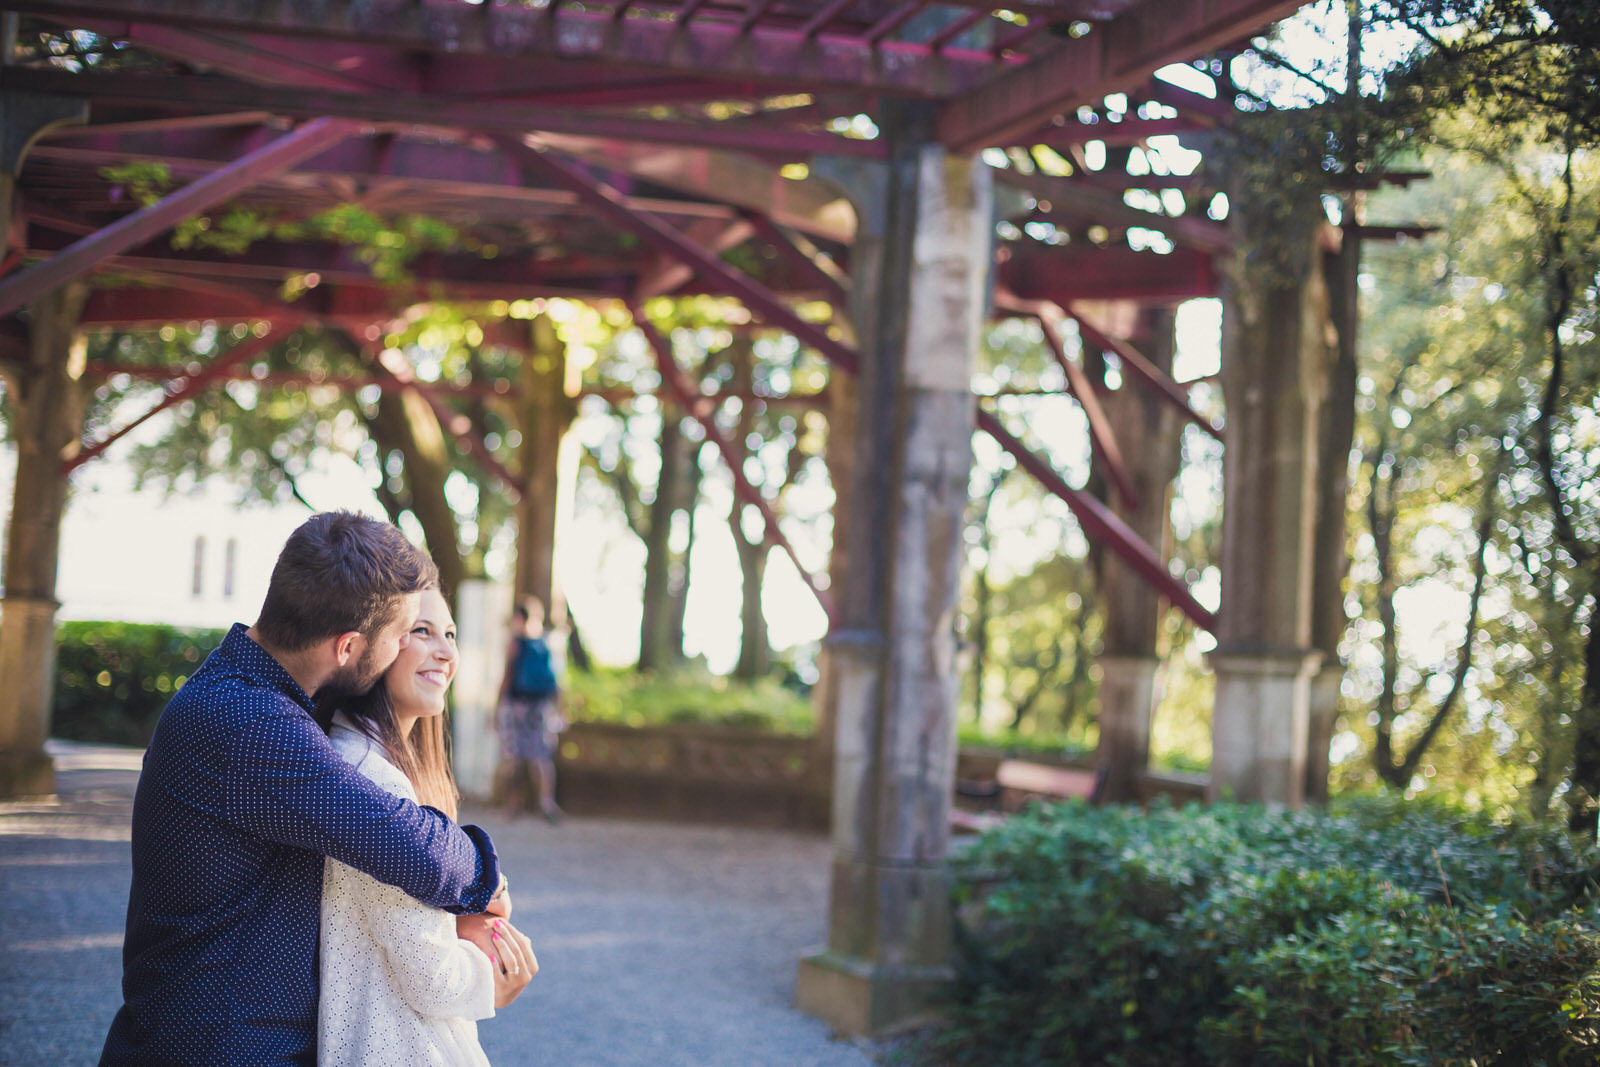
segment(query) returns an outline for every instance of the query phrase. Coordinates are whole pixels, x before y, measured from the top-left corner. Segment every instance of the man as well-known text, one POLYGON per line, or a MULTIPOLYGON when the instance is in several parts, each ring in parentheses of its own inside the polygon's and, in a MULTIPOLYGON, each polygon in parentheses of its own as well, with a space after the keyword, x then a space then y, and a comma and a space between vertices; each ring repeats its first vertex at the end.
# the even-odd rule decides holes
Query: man
POLYGON ((421 591, 437 583, 437 569, 395 527, 349 512, 317 514, 292 534, 280 555, 256 626, 237 625, 164 710, 147 752, 135 799, 132 833, 133 874, 124 947, 124 1004, 112 1024, 101 1064, 312 1064, 316 1058, 317 948, 324 856, 331 856, 432 905, 460 914, 484 912, 501 883, 498 861, 487 835, 381 790, 337 755, 310 713, 318 691, 364 691, 391 665, 416 619, 421 591))

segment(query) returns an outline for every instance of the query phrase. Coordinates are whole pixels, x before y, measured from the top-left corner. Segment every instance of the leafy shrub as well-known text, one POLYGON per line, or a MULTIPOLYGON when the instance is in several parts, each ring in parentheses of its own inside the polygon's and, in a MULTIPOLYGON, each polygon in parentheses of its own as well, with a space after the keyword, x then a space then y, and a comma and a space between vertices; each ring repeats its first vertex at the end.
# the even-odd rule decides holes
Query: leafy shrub
POLYGON ((57 673, 53 707, 53 735, 74 740, 142 746, 147 743, 161 711, 176 690, 222 640, 227 631, 117 622, 75 621, 57 624, 57 673))
POLYGON ((1367 1063, 1406 1064, 1590 1062, 1600 1037, 1593 1018, 1600 1009, 1600 925, 1593 920, 1596 853, 1555 828, 1495 824, 1440 807, 1407 806, 1380 800, 1350 805, 1338 813, 1273 811, 1242 805, 1093 809, 1079 802, 1034 809, 986 835, 956 859, 960 968, 949 1028, 936 1046, 940 1057, 958 1064, 1250 1065, 1367 1063))
POLYGON ((569 672, 566 711, 574 722, 614 723, 638 727, 681 723, 722 725, 801 735, 811 733, 816 725, 809 700, 773 677, 749 685, 718 676, 690 671, 662 675, 644 674, 622 669, 598 669, 592 672, 569 672))

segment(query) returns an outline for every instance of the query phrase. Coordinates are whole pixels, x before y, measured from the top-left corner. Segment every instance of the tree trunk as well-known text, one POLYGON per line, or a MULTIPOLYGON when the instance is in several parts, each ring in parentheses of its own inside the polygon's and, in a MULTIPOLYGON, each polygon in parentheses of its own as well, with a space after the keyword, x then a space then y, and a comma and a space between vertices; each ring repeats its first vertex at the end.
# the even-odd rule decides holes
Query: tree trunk
POLYGON ((517 414, 521 437, 519 470, 521 494, 517 514, 518 531, 515 594, 537 597, 545 607, 547 627, 567 624, 567 614, 555 565, 558 517, 562 511, 562 495, 570 489, 570 475, 564 477, 563 466, 575 459, 566 440, 577 411, 576 400, 565 393, 566 355, 553 322, 542 313, 530 322, 530 344, 523 356, 521 371, 521 403, 517 414))
POLYGON ((86 341, 77 328, 88 287, 72 282, 36 300, 28 310, 28 359, 23 365, 4 365, 13 414, 11 431, 18 455, 5 561, 3 615, 0 621, 0 776, 0 798, 54 791, 53 766, 44 750, 53 699, 56 656, 54 628, 60 532, 70 481, 61 466, 80 451, 87 391, 83 378, 87 354, 86 341))
POLYGON ((384 455, 397 450, 404 459, 404 472, 409 508, 423 529, 428 549, 440 571, 441 592, 453 603, 456 587, 468 576, 461 555, 456 517, 445 494, 445 482, 451 470, 451 452, 438 419, 428 401, 414 388, 382 392, 375 415, 367 421, 370 433, 384 455))
POLYGON ((645 538, 646 553, 642 608, 639 671, 652 671, 667 668, 672 659, 670 651, 673 609, 671 590, 672 571, 671 534, 672 516, 683 475, 682 430, 676 408, 664 402, 661 406, 661 426, 659 440, 659 474, 654 498, 648 508, 648 526, 645 538))

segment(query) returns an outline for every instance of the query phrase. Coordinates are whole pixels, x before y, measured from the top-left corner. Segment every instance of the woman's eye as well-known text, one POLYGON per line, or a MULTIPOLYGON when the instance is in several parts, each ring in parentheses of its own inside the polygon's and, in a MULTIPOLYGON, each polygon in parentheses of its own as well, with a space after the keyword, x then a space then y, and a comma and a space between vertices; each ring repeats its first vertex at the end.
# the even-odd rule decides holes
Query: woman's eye
POLYGON ((415 635, 419 635, 425 637, 430 633, 429 628, 425 626, 418 626, 411 632, 415 635))

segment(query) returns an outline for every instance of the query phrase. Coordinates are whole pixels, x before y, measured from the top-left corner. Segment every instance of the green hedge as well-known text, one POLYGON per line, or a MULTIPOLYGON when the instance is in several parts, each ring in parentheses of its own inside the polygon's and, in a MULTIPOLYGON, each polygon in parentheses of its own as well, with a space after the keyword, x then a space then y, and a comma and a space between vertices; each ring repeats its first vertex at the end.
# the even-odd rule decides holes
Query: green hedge
POLYGON ((86 621, 60 623, 57 628, 57 674, 53 708, 52 735, 68 739, 141 746, 147 743, 161 711, 176 690, 222 640, 227 630, 187 629, 164 625, 86 621))
POLYGON ((612 723, 636 727, 675 724, 710 724, 766 730, 777 733, 804 735, 814 731, 815 720, 809 699, 773 678, 745 684, 722 677, 689 670, 659 675, 640 674, 628 669, 600 668, 592 672, 570 672, 567 679, 566 703, 568 716, 574 721, 612 723))
POLYGON ((1016 1065, 1396 1065, 1600 1063, 1600 929, 1594 900, 1597 854, 1556 829, 1498 825, 1437 809, 1370 800, 1337 813, 1277 812, 1242 805, 1093 809, 1078 803, 1041 808, 1010 820, 957 857, 959 974, 950 1025, 931 1049, 936 1059, 953 1064, 1016 1065))

